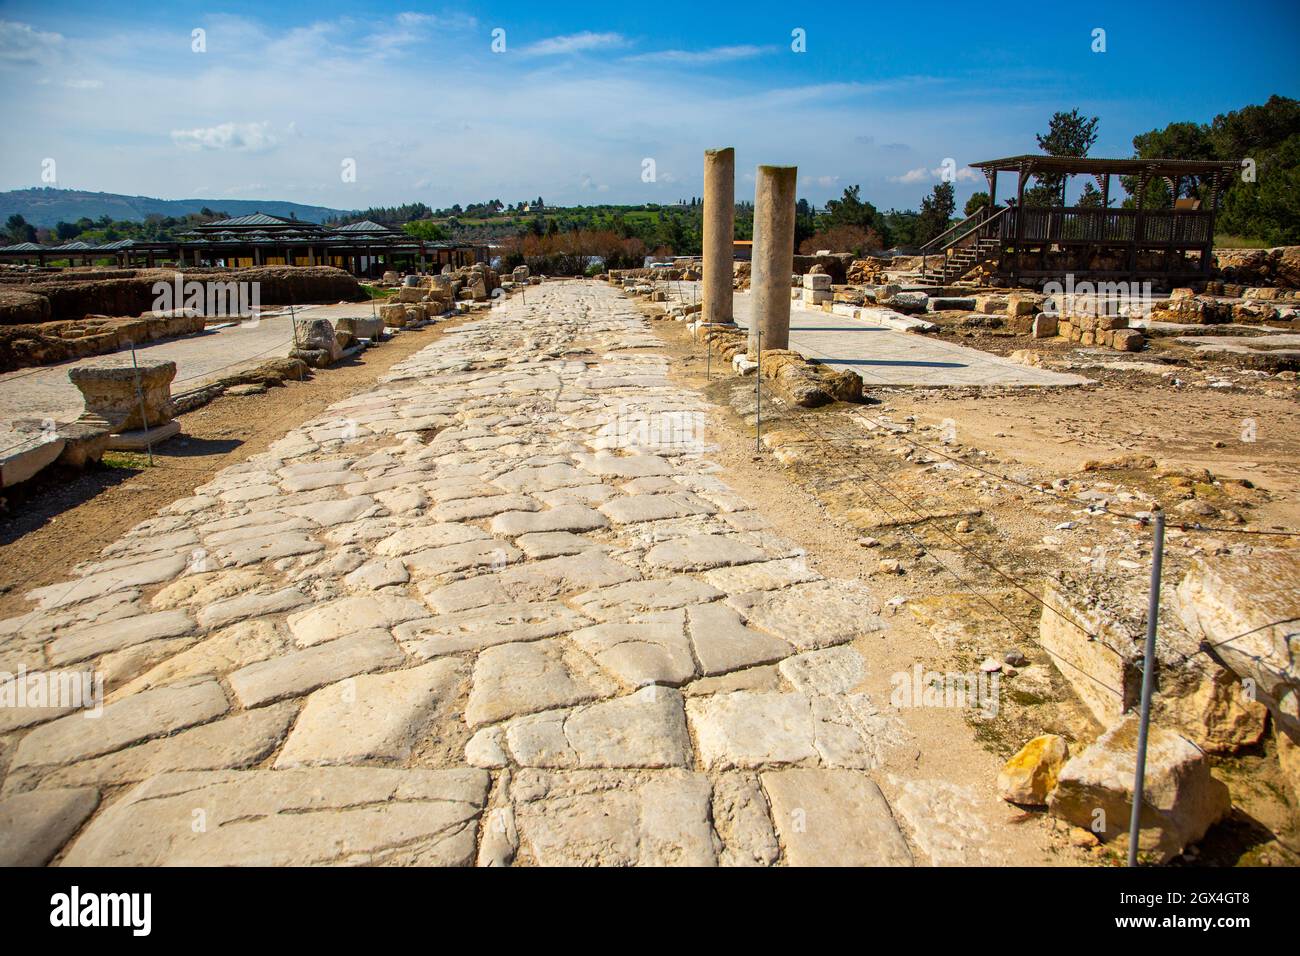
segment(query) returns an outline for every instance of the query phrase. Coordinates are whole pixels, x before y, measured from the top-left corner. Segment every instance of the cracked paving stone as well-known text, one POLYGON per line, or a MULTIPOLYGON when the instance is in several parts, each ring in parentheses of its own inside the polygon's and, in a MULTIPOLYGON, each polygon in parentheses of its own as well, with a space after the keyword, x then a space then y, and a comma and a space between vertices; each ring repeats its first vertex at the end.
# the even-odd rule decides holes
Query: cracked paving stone
POLYGON ((99 800, 98 791, 90 788, 54 789, 13 795, 0 801, 0 867, 38 867, 47 864, 97 807, 99 800))
POLYGON ((102 755, 130 745, 210 720, 227 712, 229 703, 216 680, 206 679, 189 686, 156 688, 105 706, 98 717, 75 713, 36 727, 23 738, 14 754, 12 768, 61 765, 102 755))
POLYGON ((600 624, 573 632, 569 637, 604 668, 624 682, 639 687, 649 684, 681 685, 696 676, 697 671, 690 644, 685 632, 685 616, 681 610, 652 613, 630 622, 600 624))
POLYGON ((344 584, 351 589, 359 591, 370 591, 394 585, 406 584, 410 579, 410 575, 405 565, 398 559, 376 559, 361 565, 344 576, 344 584))
POLYGON ((22 787, 38 782, 41 788, 52 786, 112 786, 139 782, 164 772, 177 771, 233 769, 253 766, 271 754, 284 738, 298 710, 294 702, 280 704, 241 713, 151 740, 99 757, 38 773, 17 771, 6 782, 6 786, 22 787))
POLYGON ((626 524, 710 514, 717 511, 712 505, 689 492, 680 490, 676 492, 661 494, 637 494, 613 499, 600 507, 601 511, 617 524, 626 524))
POLYGON ((427 616, 427 608, 420 602, 399 594, 378 594, 349 596, 333 602, 316 606, 289 616, 286 623, 298 646, 306 648, 362 631, 390 628, 397 624, 427 616))
POLYGON ((457 696, 466 670, 460 660, 448 659, 404 670, 350 678, 312 693, 274 765, 278 769, 312 765, 345 764, 376 760, 403 760, 409 755, 419 734, 440 710, 445 712, 457 696))
POLYGON ((515 543, 528 558, 541 559, 577 554, 590 549, 602 547, 599 543, 583 536, 566 531, 526 533, 516 538, 515 543))
POLYGON ((327 501, 306 505, 296 505, 283 508, 286 513, 303 516, 319 527, 332 527, 370 516, 379 510, 374 498, 362 495, 333 501, 327 501))
POLYGON ((761 773, 762 784, 771 801, 772 816, 785 849, 787 862, 794 866, 912 866, 911 853, 886 800, 876 784, 857 771, 795 768, 761 773))
POLYGON ((247 593, 213 603, 202 608, 196 614, 196 621, 202 628, 215 629, 248 618, 287 611, 308 603, 310 598, 294 587, 287 587, 270 593, 247 593))
POLYGON ((704 675, 711 676, 756 665, 777 662, 795 652, 791 645, 777 637, 745 627, 738 613, 724 604, 714 603, 687 607, 688 628, 695 654, 704 675))
POLYGON ((493 479, 493 483, 510 492, 527 492, 550 491, 567 486, 578 486, 591 482, 590 474, 579 470, 566 463, 558 463, 541 467, 516 469, 493 479))
POLYGON ((762 549, 727 535, 715 534, 693 534, 658 543, 647 552, 645 559, 651 565, 677 571, 698 570, 749 563, 763 560, 769 557, 762 549))
POLYGON ((744 615, 750 625, 780 637, 801 650, 806 650, 849 642, 863 635, 883 630, 885 624, 869 609, 874 606, 869 592, 858 584, 842 581, 824 581, 797 585, 783 590, 751 592, 730 597, 726 600, 744 615))
POLYGON ((213 866, 375 865, 468 865, 475 860, 477 821, 486 804, 489 774, 479 769, 432 770, 361 767, 166 773, 143 782, 97 816, 70 848, 64 862, 70 866, 213 866), (195 810, 202 811, 203 828, 195 827, 195 810))
POLYGON ((710 785, 704 775, 677 769, 650 771, 548 771, 524 769, 517 773, 511 786, 521 853, 526 852, 541 866, 715 866, 718 854, 710 822, 710 785))
POLYGON ((381 556, 399 557, 424 551, 429 551, 489 538, 488 534, 481 529, 456 523, 435 523, 404 528, 386 537, 374 547, 374 552, 381 556))
POLYGON ((250 708, 288 697, 295 697, 344 678, 395 666, 403 661, 403 655, 388 630, 369 630, 248 665, 230 674, 228 680, 241 704, 250 708))
POLYGON ((210 552, 209 560, 213 560, 223 567, 240 567, 264 561, 306 554, 324 550, 324 544, 304 534, 287 533, 258 538, 248 539, 217 547, 210 552))
POLYGON ((494 645, 531 641, 567 633, 589 624, 589 619, 558 602, 543 601, 501 604, 412 621, 397 626, 393 631, 407 653, 424 658, 481 650, 494 645))
POLYGON ((755 775, 741 772, 728 772, 719 776, 713 788, 712 816, 715 828, 724 845, 719 861, 722 866, 765 866, 774 864, 780 856, 780 849, 770 816, 770 807, 755 775))
POLYGON ((672 688, 649 686, 627 696, 565 710, 550 711, 513 719, 505 727, 507 745, 516 762, 522 766, 559 769, 687 767, 692 759, 681 693, 672 688))
POLYGON ((818 755, 815 746, 815 721, 809 699, 801 694, 739 691, 731 693, 687 698, 686 709, 701 760, 710 769, 742 768, 815 761, 818 755))
POLYGON ((121 619, 98 625, 78 629, 58 637, 48 647, 49 662, 56 666, 77 662, 102 654, 149 641, 188 634, 194 630, 194 623, 186 612, 178 610, 166 610, 121 619))
POLYGON ((651 611, 668 610, 710 601, 723 597, 723 592, 708 584, 688 576, 675 576, 670 578, 628 582, 577 595, 572 603, 586 614, 598 620, 607 621, 622 620, 651 611))
POLYGON ((581 505, 567 504, 543 511, 529 512, 510 512, 499 514, 492 518, 489 527, 493 534, 512 537, 518 535, 543 532, 578 532, 595 530, 609 525, 609 519, 599 512, 581 505))
POLYGON ((593 454, 578 454, 574 456, 580 467, 595 475, 630 479, 660 475, 670 475, 673 471, 672 466, 661 457, 653 455, 636 455, 622 456, 604 452, 593 454))
POLYGON ((170 580, 186 569, 189 561, 189 548, 182 553, 155 558, 97 573, 93 572, 73 582, 65 582, 38 588, 28 592, 27 597, 37 602, 39 609, 47 610, 97 598, 113 592, 135 588, 140 588, 170 580))
POLYGON ((273 623, 263 620, 245 620, 213 633, 198 643, 167 658, 110 695, 109 703, 154 687, 176 683, 207 675, 222 676, 249 664, 275 656, 289 648, 289 640, 273 623))
POLYGON ((803 557, 795 557, 713 569, 703 573, 702 577, 712 585, 728 593, 737 594, 750 591, 773 590, 797 584, 821 580, 822 575, 808 567, 803 557))
POLYGON ((494 604, 544 600, 577 591, 582 591, 635 579, 639 576, 633 569, 601 553, 589 551, 576 555, 531 562, 491 574, 486 574, 445 585, 423 589, 424 596, 430 607, 441 613, 450 613, 494 604))
POLYGON ((523 554, 507 541, 491 537, 483 538, 433 549, 419 551, 406 555, 402 559, 411 572, 420 577, 435 577, 478 568, 500 568, 517 563, 523 559, 523 554))
POLYGON ((617 694, 618 685, 600 672, 594 663, 581 652, 557 638, 533 642, 497 645, 484 650, 475 661, 472 687, 465 713, 465 721, 472 728, 520 715, 583 703, 617 694))
POLYGON ((515 494, 502 494, 452 501, 439 504, 429 511, 428 515, 435 521, 454 522, 486 518, 509 511, 537 511, 542 507, 537 500, 525 495, 515 494))

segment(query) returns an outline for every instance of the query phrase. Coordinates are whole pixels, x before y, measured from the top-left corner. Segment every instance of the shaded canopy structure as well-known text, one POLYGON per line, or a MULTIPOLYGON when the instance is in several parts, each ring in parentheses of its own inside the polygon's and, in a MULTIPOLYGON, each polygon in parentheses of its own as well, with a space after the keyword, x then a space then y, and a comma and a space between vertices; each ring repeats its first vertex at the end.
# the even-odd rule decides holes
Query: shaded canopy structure
POLYGON ((943 282, 953 281, 982 264, 992 276, 1009 283, 1037 284, 1073 274, 1076 279, 1150 280, 1162 286, 1209 276, 1215 217, 1229 179, 1240 167, 1235 162, 1163 159, 1110 159, 1037 155, 1020 155, 969 164, 985 174, 991 203, 924 246, 928 275, 943 282), (1070 176, 1086 176, 1096 183, 1100 195, 1097 204, 1066 206, 1065 197, 1070 176), (1034 177, 1060 184, 1059 204, 1024 206, 1026 186, 1034 177), (1133 208, 1112 207, 1112 177, 1132 177, 1133 208), (1165 182, 1174 201, 1171 209, 1149 209, 1148 188, 1156 179, 1165 182), (998 206, 998 175, 1006 173, 1016 174, 1016 198, 998 206), (1178 198, 1193 183, 1202 196, 1178 198), (934 271, 930 271, 929 254, 942 256, 934 271))
POLYGON ((95 246, 79 240, 55 246, 42 246, 32 243, 0 247, 0 261, 31 262, 40 265, 63 260, 87 264, 107 259, 122 267, 160 265, 242 267, 286 265, 303 266, 328 265, 343 268, 359 276, 376 276, 389 269, 438 269, 445 265, 456 267, 489 260, 487 245, 422 240, 368 220, 337 227, 257 213, 196 226, 172 240, 122 240, 95 246))

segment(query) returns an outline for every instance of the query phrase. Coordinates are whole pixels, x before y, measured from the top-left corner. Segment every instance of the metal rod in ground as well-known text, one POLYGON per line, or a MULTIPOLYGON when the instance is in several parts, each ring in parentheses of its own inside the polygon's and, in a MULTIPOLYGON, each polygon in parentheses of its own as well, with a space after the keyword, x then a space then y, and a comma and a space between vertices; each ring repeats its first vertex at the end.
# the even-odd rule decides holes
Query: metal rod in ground
POLYGON ((153 467, 151 440, 148 435, 149 431, 149 425, 147 419, 146 409, 141 386, 141 377, 133 341, 130 346, 135 376, 135 386, 141 414, 141 421, 145 432, 147 453, 149 465, 153 467))
POLYGON ((1136 867, 1137 859, 1141 811, 1143 800, 1146 756, 1147 752, 1151 704, 1156 666, 1156 637, 1158 621, 1165 527, 1164 510, 1156 509, 1146 635, 1142 665, 1143 673, 1137 753, 1128 849, 1128 867, 1136 867))
POLYGON ((762 330, 756 326, 757 343, 756 352, 757 365, 756 372, 756 428, 755 449, 756 453, 761 453, 761 380, 762 374, 761 370, 762 330))
POLYGON ((706 380, 711 380, 711 338, 706 330, 706 380))

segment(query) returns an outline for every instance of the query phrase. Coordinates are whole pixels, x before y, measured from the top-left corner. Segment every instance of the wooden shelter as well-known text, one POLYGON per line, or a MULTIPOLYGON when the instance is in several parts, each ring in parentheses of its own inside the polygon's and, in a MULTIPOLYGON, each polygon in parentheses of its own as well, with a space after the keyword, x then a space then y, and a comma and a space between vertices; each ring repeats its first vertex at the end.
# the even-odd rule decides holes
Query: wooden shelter
POLYGON ((1215 216, 1226 186, 1239 167, 1234 162, 1155 159, 1105 159, 1024 155, 969 164, 985 174, 991 203, 922 247, 925 277, 947 284, 983 264, 996 280, 1011 284, 1036 285, 1072 274, 1076 280, 1149 280, 1160 286, 1207 278, 1211 272, 1215 216), (1062 183, 1059 204, 1025 206, 1026 185, 1037 176, 1062 183), (1070 176, 1089 176, 1099 190, 1099 204, 1066 206, 1064 200, 1070 176), (1132 177, 1134 202, 1130 209, 1112 206, 1112 176, 1132 177), (1171 208, 1147 209, 1148 188, 1154 180, 1164 180, 1174 201, 1171 208), (1016 198, 998 206, 998 174, 1016 174, 1016 198), (1178 199, 1190 179, 1204 199, 1178 199))

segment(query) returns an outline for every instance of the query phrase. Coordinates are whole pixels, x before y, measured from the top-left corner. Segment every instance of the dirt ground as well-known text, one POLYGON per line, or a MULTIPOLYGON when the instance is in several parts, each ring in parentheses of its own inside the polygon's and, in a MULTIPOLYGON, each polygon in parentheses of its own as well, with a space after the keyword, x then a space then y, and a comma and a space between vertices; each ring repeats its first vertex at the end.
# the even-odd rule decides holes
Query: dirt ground
MULTIPOLYGON (((872 589, 890 629, 863 652, 876 669, 866 691, 889 699, 888 675, 920 663, 928 670, 968 672, 1014 648, 1031 661, 1005 677, 1002 707, 994 720, 935 708, 907 715, 917 740, 945 743, 895 755, 886 771, 900 778, 933 777, 959 782, 996 801, 993 784, 1000 764, 1034 735, 1055 732, 1081 748, 1101 731, 1037 643, 1042 581, 1108 556, 1111 575, 1142 601, 1150 564, 1150 529, 1139 522, 1089 511, 1070 497, 1081 490, 1120 495, 1117 510, 1139 511, 1158 501, 1177 519, 1181 502, 1212 503, 1218 514, 1202 522, 1223 527, 1300 528, 1300 406, 1293 383, 1250 376, 1247 387, 1213 388, 1185 383, 1218 380, 1218 371, 1179 370, 1183 383, 1145 371, 1102 369, 1093 386, 1056 389, 871 389, 869 403, 804 410, 783 406, 776 394, 765 397, 763 452, 754 451, 753 377, 737 378, 724 368, 705 381, 705 357, 680 321, 651 322, 673 355, 675 373, 714 401, 719 464, 774 523, 776 531, 807 549, 809 565, 828 575, 859 578, 872 589), (1118 467, 1117 459, 1143 455, 1154 457, 1157 467, 1118 467)), ((1219 775, 1230 784, 1237 810, 1194 851, 1201 861, 1222 865, 1300 864, 1300 816, 1280 792, 1270 743, 1218 762, 1219 775)), ((1104 848, 1080 848, 1043 813, 1022 813, 1008 805, 1000 836, 1019 862, 1120 862, 1104 848)), ((1167 582, 1177 581, 1193 556, 1241 547, 1242 535, 1170 529, 1166 549, 1167 582)), ((1300 546, 1299 536, 1267 539, 1269 546, 1300 546)))
POLYGON ((144 455, 109 453, 103 466, 78 472, 50 467, 28 483, 7 490, 0 518, 0 618, 22 613, 30 608, 23 595, 31 589, 67 579, 75 564, 91 558, 135 524, 210 480, 218 471, 263 450, 291 428, 323 411, 326 407, 372 385, 388 369, 468 319, 462 318, 399 333, 387 342, 328 369, 315 371, 309 379, 248 396, 224 395, 205 406, 178 417, 184 433, 155 450, 153 467, 144 455))

